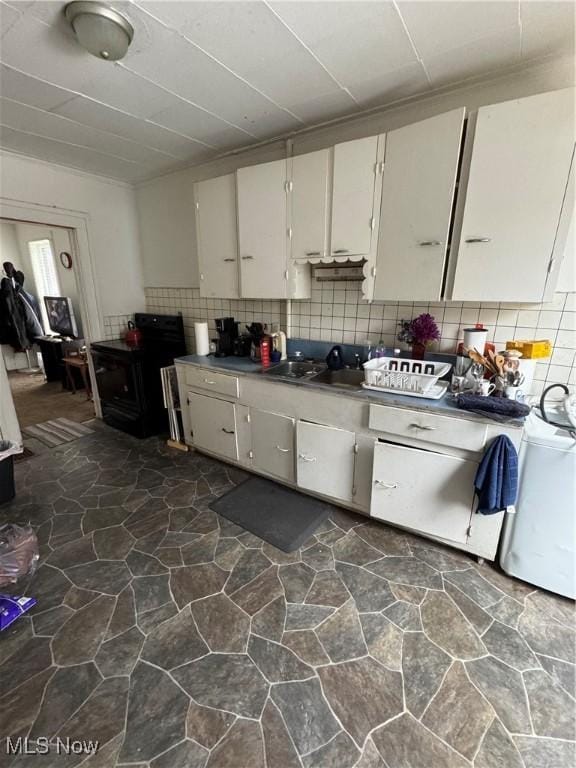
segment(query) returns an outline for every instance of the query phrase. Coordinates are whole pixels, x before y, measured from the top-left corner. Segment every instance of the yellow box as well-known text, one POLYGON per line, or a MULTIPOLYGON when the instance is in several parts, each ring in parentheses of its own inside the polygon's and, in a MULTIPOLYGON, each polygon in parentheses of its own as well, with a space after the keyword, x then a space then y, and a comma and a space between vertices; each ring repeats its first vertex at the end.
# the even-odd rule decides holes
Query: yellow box
POLYGON ((549 357, 552 351, 552 345, 550 340, 515 340, 506 342, 506 350, 517 350, 521 352, 524 359, 535 359, 549 357))

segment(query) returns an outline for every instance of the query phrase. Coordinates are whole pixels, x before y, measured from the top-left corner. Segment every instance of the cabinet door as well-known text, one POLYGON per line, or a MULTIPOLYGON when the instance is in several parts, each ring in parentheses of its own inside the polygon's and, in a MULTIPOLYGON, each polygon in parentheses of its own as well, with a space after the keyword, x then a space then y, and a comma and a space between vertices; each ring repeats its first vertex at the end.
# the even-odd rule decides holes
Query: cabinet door
POLYGON ((567 182, 574 143, 574 90, 566 89, 478 109, 462 216, 458 224, 455 241, 459 243, 452 297, 456 300, 538 302, 542 299, 567 182))
POLYGON ((354 470, 354 462, 355 434, 348 431, 307 422, 299 421, 297 425, 297 483, 300 487, 348 502, 352 501, 354 470))
POLYGON ((270 299, 286 297, 287 238, 286 161, 280 160, 237 170, 238 222, 241 288, 241 297, 270 299))
POLYGON ((292 161, 290 200, 291 204, 291 256, 295 258, 326 257, 329 202, 328 196, 329 183, 330 150, 326 149, 294 157, 292 161))
POLYGON ((194 446, 233 460, 238 460, 238 444, 236 430, 236 412, 234 404, 207 396, 195 393, 189 393, 188 397, 189 411, 189 420, 194 446))
POLYGON ((370 252, 374 222, 374 196, 378 142, 378 135, 334 145, 334 166, 332 204, 331 243, 331 253, 335 256, 365 255, 370 252))
POLYGON ((447 455, 385 443, 375 445, 370 515, 381 520, 456 542, 465 543, 468 537, 473 501, 473 483, 478 464, 472 461, 447 455))
POLYGON ((273 413, 251 409, 250 417, 252 441, 253 465, 255 469, 260 470, 290 482, 294 482, 294 419, 273 413))
POLYGON ((197 239, 200 279, 200 295, 204 297, 239 298, 238 283, 238 254, 236 200, 236 182, 234 174, 195 183, 197 239))
POLYGON ((417 300, 437 301, 441 297, 460 150, 465 113, 465 109, 458 109, 387 133, 374 294, 374 299, 417 300))

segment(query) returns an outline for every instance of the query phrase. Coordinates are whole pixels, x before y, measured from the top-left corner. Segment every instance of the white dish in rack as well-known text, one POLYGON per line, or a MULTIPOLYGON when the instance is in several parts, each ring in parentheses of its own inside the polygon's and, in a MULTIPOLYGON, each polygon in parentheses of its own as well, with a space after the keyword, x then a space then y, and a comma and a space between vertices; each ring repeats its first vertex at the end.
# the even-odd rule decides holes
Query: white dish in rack
POLYGON ((397 388, 386 388, 379 386, 371 385, 363 381, 362 388, 374 391, 412 397, 416 397, 424 399, 429 399, 438 400, 448 391, 448 382, 444 381, 440 381, 430 387, 425 393, 421 393, 412 391, 404 390, 397 388))

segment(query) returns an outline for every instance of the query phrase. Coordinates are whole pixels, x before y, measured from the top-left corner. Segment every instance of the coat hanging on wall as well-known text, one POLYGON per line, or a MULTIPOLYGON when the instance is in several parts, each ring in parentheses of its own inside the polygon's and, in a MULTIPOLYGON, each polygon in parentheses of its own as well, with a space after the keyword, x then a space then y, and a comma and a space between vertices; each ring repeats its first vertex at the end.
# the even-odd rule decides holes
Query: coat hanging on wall
POLYGON ((31 348, 37 336, 43 335, 42 325, 36 313, 39 309, 36 299, 23 290, 24 276, 22 272, 17 272, 11 262, 6 262, 2 265, 6 276, 0 281, 0 343, 10 345, 16 351, 24 351, 31 348))

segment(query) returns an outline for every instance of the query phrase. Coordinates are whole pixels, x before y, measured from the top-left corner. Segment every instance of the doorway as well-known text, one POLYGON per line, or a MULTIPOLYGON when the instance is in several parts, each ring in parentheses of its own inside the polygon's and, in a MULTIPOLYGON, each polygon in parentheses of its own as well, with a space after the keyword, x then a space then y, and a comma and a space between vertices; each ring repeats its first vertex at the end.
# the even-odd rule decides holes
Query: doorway
POLYGON ((2 354, 27 456, 42 453, 87 433, 87 423, 94 418, 95 412, 92 399, 84 330, 86 326, 79 287, 79 275, 75 267, 73 231, 67 228, 0 218, 0 249, 3 286, 6 290, 15 289, 17 299, 15 312, 25 321, 24 337, 11 326, 16 324, 10 316, 1 318, 0 336, 2 354))

